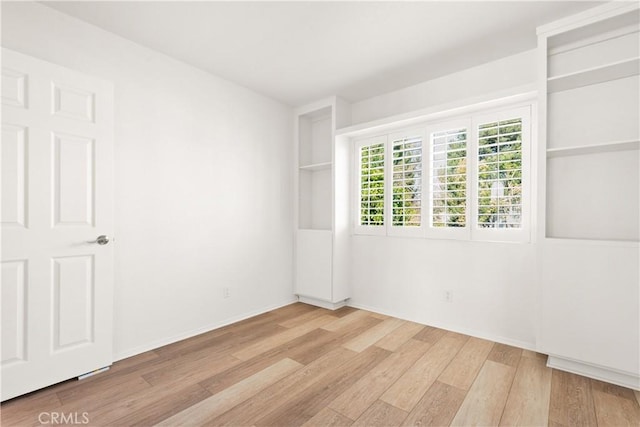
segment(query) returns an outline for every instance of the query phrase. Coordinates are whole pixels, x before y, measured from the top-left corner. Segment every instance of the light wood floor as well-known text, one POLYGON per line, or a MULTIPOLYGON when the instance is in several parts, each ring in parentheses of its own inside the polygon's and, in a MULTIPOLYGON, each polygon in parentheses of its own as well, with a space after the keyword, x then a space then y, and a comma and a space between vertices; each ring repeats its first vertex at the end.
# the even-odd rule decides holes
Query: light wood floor
POLYGON ((68 381, 1 404, 2 425, 38 425, 39 413, 78 414, 80 422, 85 412, 92 425, 128 426, 133 425, 330 426, 472 425, 573 426, 640 426, 639 394, 631 390, 547 368, 544 356, 528 351, 352 308, 344 308, 334 312, 301 304, 294 304, 223 328, 115 363, 110 371, 82 381, 68 381))

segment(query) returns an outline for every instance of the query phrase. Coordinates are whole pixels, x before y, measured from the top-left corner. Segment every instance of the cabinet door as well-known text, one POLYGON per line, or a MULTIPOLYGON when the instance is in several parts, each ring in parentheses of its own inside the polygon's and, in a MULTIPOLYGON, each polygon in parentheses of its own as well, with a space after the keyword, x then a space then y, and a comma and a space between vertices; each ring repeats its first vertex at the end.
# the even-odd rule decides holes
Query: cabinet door
POLYGON ((332 301, 332 282, 331 278, 332 270, 332 232, 325 230, 298 230, 297 234, 296 255, 296 294, 303 296, 329 301, 332 301))

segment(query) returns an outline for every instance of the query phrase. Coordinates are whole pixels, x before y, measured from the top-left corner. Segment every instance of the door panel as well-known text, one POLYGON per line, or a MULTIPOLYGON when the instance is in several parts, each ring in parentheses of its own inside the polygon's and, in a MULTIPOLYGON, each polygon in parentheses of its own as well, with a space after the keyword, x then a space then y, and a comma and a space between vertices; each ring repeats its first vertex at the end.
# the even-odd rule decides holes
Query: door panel
POLYGON ((2 130, 1 192, 2 192, 1 200, 2 206, 1 210, 2 226, 9 226, 26 227, 25 217, 26 211, 26 179, 27 175, 26 152, 26 130, 23 126, 3 125, 2 130))
POLYGON ((53 167, 53 173, 54 227, 70 225, 79 226, 93 226, 94 198, 94 139, 57 133, 53 133, 53 150, 54 154, 53 167))
POLYGON ((2 262, 1 291, 0 296, 2 303, 2 349, 1 366, 6 366, 25 361, 26 331, 25 327, 26 323, 27 308, 26 303, 26 260, 2 262))
POLYGON ((3 48, 2 89, 2 283, 1 287, 2 329, 1 399, 5 400, 112 364, 113 270, 113 243, 97 245, 97 235, 113 235, 113 87, 110 83, 3 48))

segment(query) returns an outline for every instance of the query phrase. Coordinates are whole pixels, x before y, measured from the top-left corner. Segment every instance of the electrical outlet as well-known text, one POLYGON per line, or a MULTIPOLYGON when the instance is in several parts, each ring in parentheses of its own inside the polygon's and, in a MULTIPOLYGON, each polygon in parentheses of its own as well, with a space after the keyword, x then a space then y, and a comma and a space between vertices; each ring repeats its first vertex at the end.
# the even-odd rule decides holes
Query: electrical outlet
POLYGON ((225 298, 225 299, 230 297, 230 288, 228 287, 224 287, 223 290, 223 298, 225 298))
POLYGON ((445 290, 443 294, 443 298, 444 302, 449 303, 451 303, 453 298, 453 292, 450 290, 445 290))

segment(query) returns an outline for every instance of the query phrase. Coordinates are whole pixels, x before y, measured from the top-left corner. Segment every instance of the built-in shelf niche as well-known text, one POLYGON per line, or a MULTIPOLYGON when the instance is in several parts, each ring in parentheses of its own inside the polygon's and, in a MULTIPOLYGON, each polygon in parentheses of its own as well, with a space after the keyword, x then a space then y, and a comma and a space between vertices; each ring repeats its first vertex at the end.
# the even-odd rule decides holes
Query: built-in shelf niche
POLYGON ((332 107, 326 107, 298 116, 298 128, 299 132, 298 139, 298 190, 299 208, 298 229, 332 230, 332 143, 333 139, 332 124, 332 107))
POLYGON ((638 12, 626 13, 550 37, 547 46, 547 107, 548 115, 546 163, 546 237, 551 238, 603 241, 639 241, 640 193, 640 124, 640 44, 638 12))

